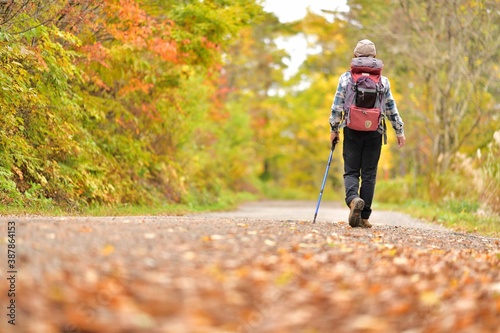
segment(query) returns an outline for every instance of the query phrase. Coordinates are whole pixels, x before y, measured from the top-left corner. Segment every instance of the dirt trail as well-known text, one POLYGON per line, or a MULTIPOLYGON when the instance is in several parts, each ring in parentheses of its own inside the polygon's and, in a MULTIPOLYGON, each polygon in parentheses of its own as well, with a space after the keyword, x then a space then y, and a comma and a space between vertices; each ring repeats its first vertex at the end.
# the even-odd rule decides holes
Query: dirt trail
POLYGON ((311 224, 316 202, 275 202, 248 203, 235 212, 202 214, 188 216, 9 218, 0 218, 0 332, 45 333, 77 332, 86 333, 132 333, 287 332, 349 332, 418 333, 434 332, 500 332, 500 240, 455 232, 414 220, 405 215, 388 212, 375 212, 373 229, 351 229, 345 221, 347 209, 338 204, 323 202, 315 225, 311 224), (15 238, 15 266, 9 269, 7 251, 15 238), (13 225, 16 233, 8 234, 8 227, 13 225), (12 314, 17 325, 8 324, 12 314))

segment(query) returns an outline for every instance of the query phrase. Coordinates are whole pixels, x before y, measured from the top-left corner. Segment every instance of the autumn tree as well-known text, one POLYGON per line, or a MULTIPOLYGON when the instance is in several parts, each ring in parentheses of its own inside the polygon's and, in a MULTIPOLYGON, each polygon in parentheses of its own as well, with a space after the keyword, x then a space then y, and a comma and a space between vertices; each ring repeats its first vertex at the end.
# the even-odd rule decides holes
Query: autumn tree
POLYGON ((400 0, 396 14, 399 20, 393 20, 391 40, 394 45, 392 49, 405 58, 407 68, 411 68, 409 83, 413 86, 410 91, 414 107, 410 109, 421 121, 425 142, 429 145, 428 166, 440 173, 446 171, 450 166, 454 155, 463 148, 473 151, 484 144, 494 129, 491 121, 497 113, 493 96, 499 92, 498 78, 499 72, 498 65, 500 40, 498 40, 500 17, 498 13, 500 6, 499 1, 468 1, 464 0, 444 1, 406 1, 400 0), (407 64, 416 64, 412 68, 407 64))
MULTIPOLYGON (((365 0, 349 0, 350 11, 346 13, 335 13, 336 19, 346 24, 343 36, 354 45, 357 40, 364 38, 372 39, 377 46, 378 55, 386 65, 384 72, 391 80, 392 87, 406 126, 408 145, 404 150, 392 154, 396 163, 390 163, 398 168, 392 170, 391 175, 410 175, 413 183, 423 179, 428 190, 438 197, 453 192, 459 188, 449 189, 450 184, 458 182, 454 180, 439 179, 449 172, 457 174, 463 172, 453 167, 458 153, 473 154, 478 148, 485 147, 498 125, 497 109, 498 81, 498 42, 497 37, 499 24, 498 1, 431 1, 405 0, 397 1, 386 0, 375 3, 365 0)), ((345 54, 353 53, 351 47, 345 54)))
POLYGON ((10 88, 2 90, 2 161, 0 185, 8 190, 5 202, 50 198, 59 204, 77 208, 87 204, 101 204, 169 202, 216 202, 223 191, 230 190, 239 174, 223 174, 217 171, 218 166, 233 163, 236 146, 229 135, 218 142, 216 154, 210 148, 216 143, 206 138, 215 137, 225 120, 219 117, 219 110, 215 108, 221 59, 225 49, 235 38, 240 28, 251 23, 262 9, 252 1, 243 0, 230 3, 223 1, 149 1, 115 0, 100 1, 84 0, 43 2, 26 0, 18 2, 1 2, 0 42, 10 48, 2 48, 0 74, 10 88))
MULTIPOLYGON (((286 67, 284 61, 288 56, 285 51, 277 47, 276 40, 286 29, 272 13, 266 13, 258 23, 243 29, 237 42, 228 50, 223 68, 225 81, 224 85, 228 90, 228 100, 230 107, 239 109, 249 117, 249 128, 252 132, 251 136, 240 148, 252 155, 252 171, 265 182, 279 176, 276 161, 280 155, 280 132, 283 128, 278 124, 283 118, 281 114, 283 110, 279 104, 279 98, 275 97, 283 87, 284 79, 283 72, 286 67)), ((233 128, 232 131, 240 131, 245 130, 233 128)))

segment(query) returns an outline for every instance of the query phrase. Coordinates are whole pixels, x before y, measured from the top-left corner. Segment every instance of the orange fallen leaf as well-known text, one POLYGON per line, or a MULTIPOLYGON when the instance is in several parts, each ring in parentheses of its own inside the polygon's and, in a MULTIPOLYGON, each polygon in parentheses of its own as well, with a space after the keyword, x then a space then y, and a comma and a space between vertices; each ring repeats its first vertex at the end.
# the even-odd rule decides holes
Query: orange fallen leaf
POLYGON ((107 256, 113 253, 114 251, 114 246, 110 244, 107 244, 101 251, 101 253, 103 256, 107 256))
POLYGON ((92 228, 87 226, 84 226, 80 228, 79 229, 78 231, 82 233, 88 233, 93 231, 93 229, 92 228))

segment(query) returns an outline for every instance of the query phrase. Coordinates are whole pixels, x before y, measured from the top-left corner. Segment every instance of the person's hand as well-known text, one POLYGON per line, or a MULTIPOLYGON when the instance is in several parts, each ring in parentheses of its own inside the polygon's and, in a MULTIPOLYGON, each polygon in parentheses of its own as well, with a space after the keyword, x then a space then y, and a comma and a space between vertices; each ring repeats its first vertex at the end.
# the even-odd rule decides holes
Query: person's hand
POLYGON ((406 139, 404 135, 402 136, 398 136, 397 138, 398 144, 398 148, 402 148, 405 145, 406 139))
POLYGON ((333 145, 337 143, 339 139, 339 133, 337 132, 332 132, 330 136, 330 143, 333 145))

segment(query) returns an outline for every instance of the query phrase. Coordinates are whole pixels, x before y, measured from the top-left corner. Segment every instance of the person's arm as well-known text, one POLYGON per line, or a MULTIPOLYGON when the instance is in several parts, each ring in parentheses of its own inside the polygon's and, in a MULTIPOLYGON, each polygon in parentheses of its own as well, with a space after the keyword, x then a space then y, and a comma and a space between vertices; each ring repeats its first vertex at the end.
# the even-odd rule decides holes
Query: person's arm
POLYGON ((397 137, 398 143, 398 147, 400 148, 404 146, 406 141, 404 133, 404 123, 402 119, 399 114, 398 109, 390 88, 390 83, 387 77, 383 85, 387 87, 386 88, 385 114, 391 123, 391 125, 395 131, 397 137))
POLYGON ((333 102, 331 108, 331 112, 329 120, 331 131, 330 141, 338 140, 339 136, 339 129, 342 119, 344 102, 345 98, 345 92, 349 78, 349 71, 340 76, 337 88, 333 102))

